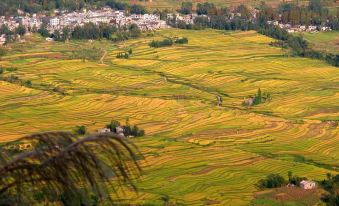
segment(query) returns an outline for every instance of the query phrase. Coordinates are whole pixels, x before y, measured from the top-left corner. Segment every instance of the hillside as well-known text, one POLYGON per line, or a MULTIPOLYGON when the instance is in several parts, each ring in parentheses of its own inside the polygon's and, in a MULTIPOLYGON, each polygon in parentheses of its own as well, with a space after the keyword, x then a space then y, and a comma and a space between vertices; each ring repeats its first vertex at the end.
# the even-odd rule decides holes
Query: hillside
POLYGON ((165 199, 172 203, 181 204, 203 204, 212 203, 226 205, 247 205, 252 201, 257 190, 254 185, 260 179, 271 173, 279 173, 285 176, 289 170, 298 175, 318 180, 323 179, 328 172, 338 173, 339 152, 337 148, 339 141, 339 128, 337 124, 339 113, 339 70, 321 61, 304 58, 287 57, 285 52, 279 48, 268 46, 272 39, 253 32, 226 32, 214 30, 193 31, 170 29, 156 32, 154 36, 130 40, 117 44, 106 41, 72 41, 67 43, 47 42, 37 36, 31 36, 29 41, 13 45, 10 53, 0 61, 2 67, 15 67, 16 71, 6 71, 3 75, 13 75, 23 80, 31 80, 33 86, 29 88, 2 81, 0 85, 0 141, 6 142, 34 132, 50 130, 72 130, 77 125, 84 125, 92 131, 103 127, 113 119, 124 122, 127 117, 132 124, 136 124, 146 130, 146 137, 132 139, 146 158, 142 162, 144 177, 137 182, 139 194, 127 193, 122 201, 133 203, 146 203, 161 204, 165 199), (148 43, 153 40, 176 36, 189 38, 188 44, 159 48, 149 48, 148 43), (263 91, 271 94, 272 100, 249 108, 242 106, 243 99, 255 94, 259 88, 263 91), (102 60, 90 61, 77 59, 72 51, 90 50, 94 47, 104 50, 102 60), (127 59, 117 59, 115 54, 131 47, 134 53, 127 59), (217 106, 217 95, 223 98, 222 106, 217 106))
POLYGON ((309 33, 307 33, 303 34, 304 38, 312 45, 310 46, 316 50, 330 53, 337 54, 339 53, 339 32, 335 31, 333 31, 331 32, 309 33))
MULTIPOLYGON (((258 6, 264 1, 258 0, 212 0, 208 1, 202 0, 181 0, 177 1, 173 0, 142 0, 138 1, 134 0, 119 0, 121 1, 113 0, 77 0, 79 1, 65 0, 62 1, 58 0, 51 0, 47 1, 35 0, 5 0, 0 2, 0 15, 6 15, 4 14, 15 13, 19 9, 23 10, 27 12, 34 13, 45 10, 53 11, 55 9, 60 9, 75 10, 80 9, 86 7, 101 7, 108 3, 110 5, 118 3, 122 9, 125 5, 119 3, 125 3, 129 5, 133 5, 137 4, 145 6, 148 10, 161 9, 165 9, 174 10, 180 7, 182 2, 191 2, 194 4, 206 2, 214 3, 217 6, 224 6, 233 7, 241 5, 239 4, 244 4, 248 6, 258 6)), ((295 3, 301 5, 308 5, 309 0, 266 0, 265 3, 273 7, 277 7, 280 3, 285 2, 290 2, 295 3)), ((322 4, 326 7, 335 8, 339 6, 336 0, 321 0, 322 4)))

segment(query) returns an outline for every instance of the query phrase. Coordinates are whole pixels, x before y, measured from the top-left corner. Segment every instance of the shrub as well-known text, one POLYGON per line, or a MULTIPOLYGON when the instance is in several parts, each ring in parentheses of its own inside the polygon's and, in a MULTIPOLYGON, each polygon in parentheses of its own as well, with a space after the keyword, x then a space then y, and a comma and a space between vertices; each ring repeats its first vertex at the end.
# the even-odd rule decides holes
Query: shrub
POLYGON ((178 44, 187 44, 188 43, 188 39, 184 37, 183 38, 179 38, 175 40, 175 43, 178 44))
POLYGON ((322 195, 321 200, 328 206, 335 206, 339 205, 339 192, 338 194, 339 188, 339 175, 336 175, 334 176, 329 173, 327 175, 327 180, 323 180, 320 184, 320 185, 327 193, 322 195))
POLYGON ((75 131, 76 134, 81 135, 85 135, 86 133, 86 127, 82 125, 80 126, 76 126, 75 131))
POLYGON ((161 41, 156 41, 154 40, 151 42, 149 44, 150 47, 158 48, 161 47, 172 46, 173 44, 173 40, 169 38, 167 38, 161 41))
POLYGON ((108 124, 107 123, 106 128, 110 129, 112 133, 113 132, 116 132, 116 127, 120 126, 120 122, 115 120, 113 120, 108 124))
POLYGON ((258 187, 263 189, 266 188, 275 188, 280 187, 286 184, 286 180, 281 175, 277 174, 271 174, 267 176, 266 179, 261 179, 257 184, 258 187))
POLYGON ((1 58, 1 57, 6 55, 7 52, 5 48, 0 47, 0 60, 1 58))
POLYGON ((290 170, 288 173, 288 182, 297 186, 300 186, 300 182, 303 180, 307 180, 308 179, 304 177, 294 176, 292 172, 290 170))
POLYGON ((116 58, 124 59, 122 58, 127 59, 129 58, 129 53, 125 52, 119 52, 116 56, 116 58))

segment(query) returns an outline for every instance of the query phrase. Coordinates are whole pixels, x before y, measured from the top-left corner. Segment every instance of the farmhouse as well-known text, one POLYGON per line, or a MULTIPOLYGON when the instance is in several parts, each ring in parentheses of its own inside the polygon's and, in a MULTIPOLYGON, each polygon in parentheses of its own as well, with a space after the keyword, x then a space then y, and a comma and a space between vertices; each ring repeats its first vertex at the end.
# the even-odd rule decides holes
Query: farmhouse
POLYGON ((118 126, 117 128, 116 126, 116 134, 122 137, 124 137, 124 128, 122 126, 118 126))
POLYGON ((102 133, 100 134, 107 133, 111 132, 112 131, 108 128, 100 128, 102 129, 98 129, 97 132, 98 133, 102 133))
POLYGON ((246 98, 248 99, 244 98, 243 103, 244 105, 248 106, 252 106, 254 102, 254 98, 250 97, 251 98, 246 98))
POLYGON ((300 187, 306 190, 310 189, 314 189, 316 187, 316 183, 313 181, 304 180, 300 182, 300 187))

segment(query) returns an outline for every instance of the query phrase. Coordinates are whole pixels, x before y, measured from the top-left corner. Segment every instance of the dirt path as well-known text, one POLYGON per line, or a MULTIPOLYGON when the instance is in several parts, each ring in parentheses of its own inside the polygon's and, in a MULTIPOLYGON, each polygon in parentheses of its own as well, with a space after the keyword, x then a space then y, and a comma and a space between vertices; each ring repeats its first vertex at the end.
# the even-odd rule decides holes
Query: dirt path
POLYGON ((106 55, 107 55, 107 51, 105 50, 103 55, 100 60, 101 64, 104 64, 103 61, 106 55))

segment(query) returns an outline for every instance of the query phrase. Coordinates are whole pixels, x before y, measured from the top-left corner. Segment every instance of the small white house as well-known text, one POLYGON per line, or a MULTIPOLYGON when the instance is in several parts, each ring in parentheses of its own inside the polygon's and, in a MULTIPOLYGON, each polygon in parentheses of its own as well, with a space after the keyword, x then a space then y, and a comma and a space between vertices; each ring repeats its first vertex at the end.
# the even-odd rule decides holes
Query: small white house
POLYGON ((316 183, 314 181, 302 180, 300 183, 300 187, 306 190, 311 189, 317 188, 316 187, 316 183))
POLYGON ((116 126, 116 134, 118 134, 120 136, 124 137, 124 128, 122 126, 118 126, 117 128, 116 126))
POLYGON ((112 131, 108 128, 101 128, 103 129, 98 129, 97 132, 98 133, 104 134, 102 133, 108 133, 112 131))
POLYGON ((45 40, 48 42, 53 42, 55 40, 53 38, 47 37, 45 40))
POLYGON ((57 18, 53 18, 51 19, 50 20, 50 25, 51 27, 55 27, 59 25, 60 24, 60 20, 57 18))

